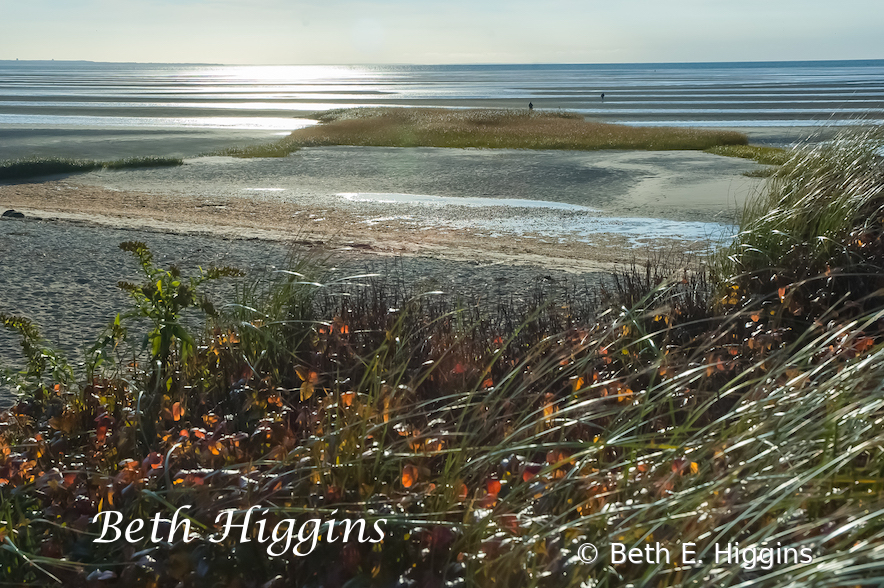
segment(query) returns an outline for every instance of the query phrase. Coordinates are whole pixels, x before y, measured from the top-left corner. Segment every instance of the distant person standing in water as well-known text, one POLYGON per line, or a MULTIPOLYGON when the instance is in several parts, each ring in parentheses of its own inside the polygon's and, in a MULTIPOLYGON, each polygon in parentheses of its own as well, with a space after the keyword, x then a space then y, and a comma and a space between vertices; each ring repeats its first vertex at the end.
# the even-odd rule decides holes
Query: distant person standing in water
POLYGON ((528 109, 529 107, 529 111, 532 111, 533 109, 533 103, 529 102, 528 109))
POLYGON ((605 96, 605 93, 601 93, 601 100, 604 100, 605 96))

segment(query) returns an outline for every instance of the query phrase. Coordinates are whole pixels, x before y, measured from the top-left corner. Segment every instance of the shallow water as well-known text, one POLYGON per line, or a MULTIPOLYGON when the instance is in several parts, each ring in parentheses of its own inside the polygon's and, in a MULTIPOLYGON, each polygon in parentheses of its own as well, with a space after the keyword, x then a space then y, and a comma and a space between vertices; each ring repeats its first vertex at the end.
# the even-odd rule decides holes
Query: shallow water
POLYGON ((884 101, 884 61, 861 61, 582 65, 543 64, 533 65, 372 66, 221 66, 0 61, 0 112, 21 115, 57 115, 100 114, 110 117, 138 116, 139 112, 194 110, 222 112, 230 116, 249 110, 256 118, 283 111, 319 111, 337 107, 387 105, 484 106, 526 106, 530 100, 538 108, 571 108, 618 122, 653 118, 659 114, 684 122, 722 119, 777 119, 781 121, 841 119, 882 108, 884 101))
MULTIPOLYGON (((74 137, 79 130, 86 139, 96 133, 126 129, 136 134, 188 130, 207 141, 164 145, 158 141, 138 144, 145 149, 132 155, 181 155, 195 155, 213 150, 218 139, 234 129, 242 133, 241 141, 267 140, 268 134, 300 128, 307 113, 361 106, 413 106, 526 108, 530 101, 538 109, 569 109, 597 120, 629 124, 741 128, 755 140, 781 145, 793 142, 801 128, 811 135, 814 129, 844 125, 861 118, 880 124, 884 119, 884 61, 581 65, 363 66, 197 66, 191 65, 0 61, 0 159, 55 155, 83 157, 74 137), (20 141, 15 131, 34 130, 34 141, 20 141), (66 151, 58 142, 68 141, 66 151)), ((92 143, 93 158, 114 158, 116 147, 112 141, 103 146, 92 143)))
POLYGON ((36 127, 13 125, 0 127, 0 160, 30 157, 50 157, 110 160, 149 155, 159 155, 171 157, 192 157, 197 154, 217 151, 235 145, 260 144, 280 139, 283 135, 288 135, 288 131, 247 131, 235 129, 190 128, 184 129, 134 128, 36 127))
POLYGON ((586 241, 601 233, 629 236, 632 245, 642 245, 661 238, 691 241, 723 241, 733 236, 735 229, 732 225, 709 222, 683 221, 653 218, 609 216, 599 209, 563 203, 538 200, 500 198, 453 197, 403 194, 347 193, 338 195, 348 202, 369 203, 376 206, 379 214, 393 215, 369 218, 363 221, 368 224, 395 221, 424 230, 444 228, 451 229, 479 229, 491 237, 515 236, 520 237, 586 241), (399 210, 407 211, 396 215, 399 210))
MULTIPOLYGON (((78 183, 104 186, 117 190, 198 197, 208 205, 223 205, 228 198, 260 199, 291 204, 294 215, 301 208, 342 208, 367 218, 382 216, 412 217, 431 223, 487 222, 493 225, 505 218, 524 218, 525 223, 546 222, 544 233, 578 235, 584 231, 597 232, 600 221, 616 227, 613 216, 639 231, 645 230, 637 218, 729 224, 739 203, 759 182, 739 175, 759 166, 753 162, 695 152, 590 152, 416 148, 325 147, 304 149, 284 158, 252 159, 210 157, 187 160, 183 167, 91 172, 72 179, 78 183), (695 192, 702 206, 684 206, 684 195, 695 192), (580 218, 594 223, 588 226, 579 225, 580 218)), ((686 227, 660 222, 656 234, 717 233, 721 227, 686 227)))

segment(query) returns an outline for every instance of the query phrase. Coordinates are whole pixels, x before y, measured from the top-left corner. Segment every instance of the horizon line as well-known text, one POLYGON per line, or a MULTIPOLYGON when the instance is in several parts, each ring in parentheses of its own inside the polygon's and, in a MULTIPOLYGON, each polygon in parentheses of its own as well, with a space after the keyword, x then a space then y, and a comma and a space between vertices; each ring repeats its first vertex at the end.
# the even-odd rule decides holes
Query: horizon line
POLYGON ((264 63, 238 63, 189 62, 133 61, 103 61, 79 59, 0 59, 0 63, 50 63, 73 64, 79 63, 121 65, 168 65, 191 66, 240 67, 400 67, 404 66, 417 67, 485 66, 545 66, 549 65, 570 66, 603 66, 656 65, 660 66, 671 65, 764 64, 836 63, 843 62, 884 62, 884 57, 880 58, 780 60, 697 61, 647 62, 500 62, 442 63, 409 63, 405 62, 385 63, 295 63, 284 64, 264 63))

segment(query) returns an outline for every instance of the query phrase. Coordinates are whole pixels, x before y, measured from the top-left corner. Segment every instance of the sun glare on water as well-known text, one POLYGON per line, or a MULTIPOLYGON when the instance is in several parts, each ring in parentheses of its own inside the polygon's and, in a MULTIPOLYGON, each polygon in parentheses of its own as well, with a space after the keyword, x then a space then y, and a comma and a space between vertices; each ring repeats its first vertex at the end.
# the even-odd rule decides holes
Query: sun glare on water
POLYGON ((256 66, 222 66, 206 68, 192 73, 194 77, 208 78, 217 81, 255 85, 336 83, 351 83, 369 79, 373 77, 370 71, 364 68, 349 66, 312 66, 298 65, 288 66, 266 65, 256 66))

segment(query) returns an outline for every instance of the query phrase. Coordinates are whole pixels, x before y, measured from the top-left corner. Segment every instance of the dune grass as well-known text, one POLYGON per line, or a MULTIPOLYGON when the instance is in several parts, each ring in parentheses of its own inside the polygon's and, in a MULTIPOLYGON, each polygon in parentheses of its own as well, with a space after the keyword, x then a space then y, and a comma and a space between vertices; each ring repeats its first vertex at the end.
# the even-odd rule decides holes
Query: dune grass
POLYGON ((795 150, 792 156, 771 177, 763 194, 748 203, 742 214, 740 235, 731 248, 720 259, 724 265, 719 272, 730 275, 751 275, 759 272, 788 275, 794 281, 829 271, 833 268, 854 269, 859 261, 866 258, 862 250, 876 246, 884 222, 882 157, 877 153, 879 130, 847 131, 831 141, 795 150))
POLYGON ((102 169, 120 169, 175 166, 182 165, 184 160, 178 158, 148 156, 150 157, 133 157, 110 161, 105 161, 58 158, 37 158, 8 160, 0 161, 0 181, 26 179, 54 175, 82 173, 102 169))
POLYGON ((518 586, 552 588, 643 586, 877 586, 884 572, 884 302, 879 289, 884 275, 880 157, 857 137, 797 156, 782 168, 763 196, 748 206, 734 246, 708 270, 662 261, 621 271, 597 294, 545 304, 542 291, 527 308, 467 304, 363 275, 328 283, 319 264, 306 262, 238 282, 237 303, 217 310, 200 295, 200 281, 237 273, 212 269, 192 279, 156 267, 143 244, 123 244, 144 269, 145 283, 126 285, 141 316, 162 316, 153 346, 130 346, 124 316, 92 350, 89 380, 77 382, 28 321, 6 316, 3 322, 21 334, 30 365, 26 373, 6 375, 23 396, 0 423, 0 529, 8 547, 0 552, 6 581, 46 586, 63 577, 65 586, 276 586, 518 586), (87 520, 101 509, 116 508, 128 519, 160 512, 166 517, 183 504, 207 533, 221 508, 269 507, 273 517, 387 519, 387 537, 377 545, 321 541, 309 557, 269 556, 253 535, 251 542, 93 543, 98 528, 87 520), (682 542, 696 542, 698 564, 610 564, 607 554, 613 541, 640 547, 661 542, 680 562, 682 542), (175 334, 181 309, 202 307, 209 317, 205 334, 175 334), (810 561, 775 562, 777 547, 809 549, 810 561), (579 546, 591 540, 603 555, 593 563, 581 563, 579 546), (740 548, 740 560, 715 560, 715 544, 740 548))
POLYGON ((273 157, 284 156, 302 147, 338 145, 400 147, 432 147, 455 148, 589 150, 607 149, 672 150, 686 149, 699 150, 722 145, 742 145, 747 143, 747 137, 739 132, 657 127, 636 127, 585 121, 583 116, 565 111, 534 112, 500 109, 459 110, 436 108, 360 108, 329 111, 318 116, 321 124, 294 131, 289 137, 268 145, 227 150, 217 153, 245 157, 273 157))

